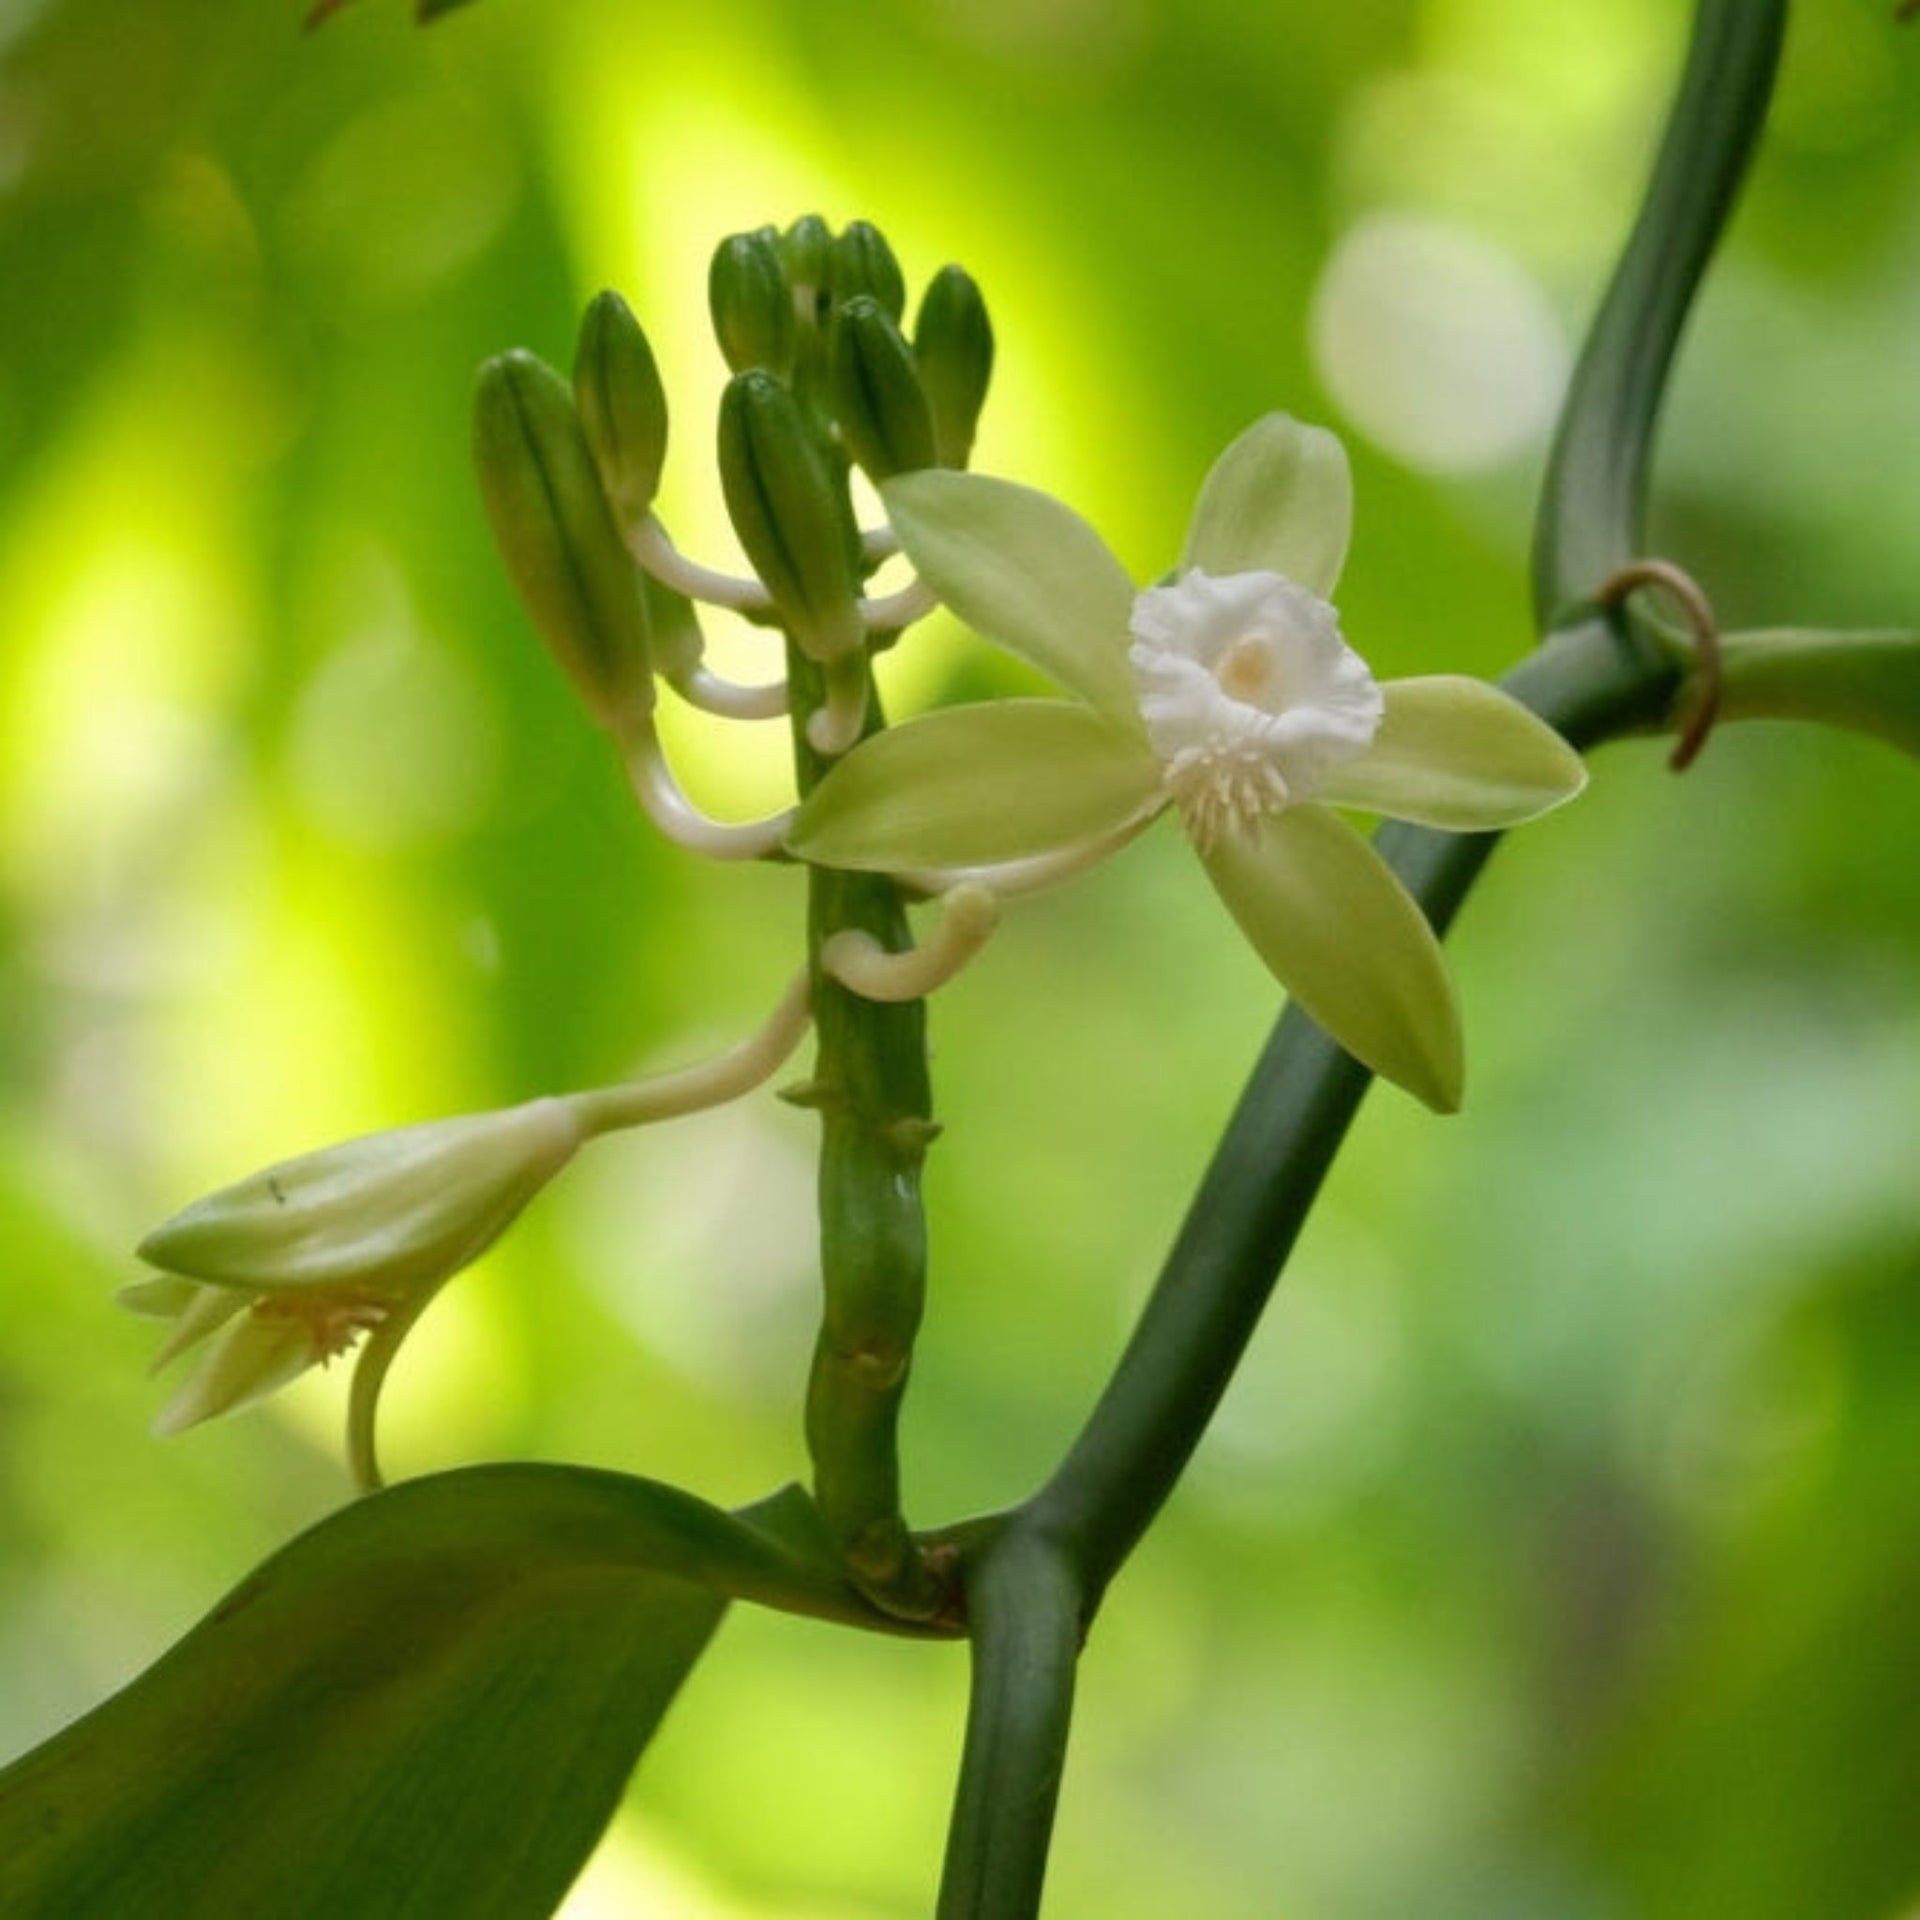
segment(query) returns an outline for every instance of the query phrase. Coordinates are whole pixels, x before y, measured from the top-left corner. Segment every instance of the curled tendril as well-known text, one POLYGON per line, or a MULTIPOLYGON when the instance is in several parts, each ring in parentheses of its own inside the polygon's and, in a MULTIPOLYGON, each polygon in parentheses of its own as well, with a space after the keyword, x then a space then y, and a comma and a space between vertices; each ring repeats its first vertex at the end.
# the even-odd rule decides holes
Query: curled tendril
MULTIPOLYGON (((1684 771, 1696 759, 1717 719, 1722 691, 1722 656, 1718 625, 1711 603, 1697 581, 1681 567, 1657 557, 1633 561, 1612 573, 1593 596, 1601 608, 1617 608, 1640 586, 1653 586, 1664 590, 1681 609, 1693 634, 1696 681, 1693 710, 1670 757, 1669 766, 1675 772, 1684 771)), ((1911 0, 1918 9, 1920 0, 1911 0)))

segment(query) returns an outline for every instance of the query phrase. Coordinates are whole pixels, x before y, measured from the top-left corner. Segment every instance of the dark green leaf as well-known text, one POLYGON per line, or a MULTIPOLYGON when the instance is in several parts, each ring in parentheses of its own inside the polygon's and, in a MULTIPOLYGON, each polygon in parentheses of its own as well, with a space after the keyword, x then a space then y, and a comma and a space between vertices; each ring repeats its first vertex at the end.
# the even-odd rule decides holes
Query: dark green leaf
POLYGON ((670 1487, 582 1468, 484 1467, 410 1482, 332 1515, 250 1576, 170 1653, 92 1714, 0 1774, 0 1910, 15 1920, 195 1920, 195 1916, 461 1916, 461 1920, 528 1920, 550 1913, 592 1850, 634 1765, 734 1594, 810 1613, 880 1625, 843 1586, 820 1551, 810 1503, 794 1489, 737 1519, 670 1487))

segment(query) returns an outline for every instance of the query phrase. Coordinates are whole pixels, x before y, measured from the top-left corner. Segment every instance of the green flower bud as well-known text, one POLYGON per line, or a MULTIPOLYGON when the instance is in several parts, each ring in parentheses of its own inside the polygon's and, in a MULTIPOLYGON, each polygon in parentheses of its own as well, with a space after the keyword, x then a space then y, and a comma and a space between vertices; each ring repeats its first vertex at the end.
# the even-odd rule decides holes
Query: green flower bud
POLYGON ((736 374, 757 368, 784 375, 793 365, 797 324, 792 291, 770 228, 727 237, 714 253, 709 272, 709 301, 715 334, 729 366, 736 374))
POLYGON ((653 656, 658 672, 670 681, 699 665, 704 657, 704 641, 694 604, 688 597, 643 570, 640 583, 647 604, 653 656))
POLYGON ((863 295, 835 309, 829 345, 828 390, 832 411, 841 428, 848 451, 876 484, 897 474, 937 464, 934 419, 910 349, 896 324, 871 297, 863 295))
POLYGON ((798 218, 777 243, 792 292, 797 313, 804 321, 817 322, 823 317, 827 299, 833 236, 825 220, 816 213, 798 218))
POLYGON ((964 468, 970 453, 992 370, 994 341, 985 303, 976 282, 958 266, 948 265, 933 277, 923 295, 915 323, 914 350, 932 412, 940 463, 964 468))
POLYGON ((582 322, 574 364, 574 391, 580 422, 617 524, 630 527, 644 520, 657 494, 667 446, 669 412, 662 382, 647 339, 622 297, 610 290, 600 293, 588 307, 582 322))
POLYGON ((837 306, 862 295, 871 296, 896 324, 902 317, 906 300, 903 274, 889 244, 877 228, 864 221, 854 221, 834 240, 830 259, 829 288, 833 303, 837 306))
POLYGON ((744 549, 797 643, 815 660, 842 657, 864 643, 864 625, 858 610, 858 537, 847 496, 824 442, 789 389, 765 372, 736 375, 722 397, 719 426, 719 461, 725 502, 744 549))
POLYGON ((475 393, 474 456, 487 517, 520 597, 543 641, 573 681, 597 723, 620 738, 651 711, 654 699, 645 611, 630 558, 616 529, 570 391, 558 375, 529 353, 514 350, 487 363, 480 372, 475 393))

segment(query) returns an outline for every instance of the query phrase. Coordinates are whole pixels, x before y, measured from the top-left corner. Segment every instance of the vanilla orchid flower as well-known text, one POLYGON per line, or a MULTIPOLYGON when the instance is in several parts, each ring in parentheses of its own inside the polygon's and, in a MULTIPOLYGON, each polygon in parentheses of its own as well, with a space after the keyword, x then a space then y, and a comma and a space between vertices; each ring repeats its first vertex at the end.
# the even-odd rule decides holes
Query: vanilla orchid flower
POLYGON ((358 1478, 373 1482, 371 1423, 380 1380, 406 1332, 447 1279, 479 1257, 590 1137, 582 1115, 569 1100, 546 1097, 502 1110, 441 1120, 354 1139, 276 1164, 199 1200, 146 1236, 137 1252, 157 1276, 121 1289, 120 1302, 134 1312, 173 1323, 154 1369, 205 1343, 201 1359, 155 1421, 156 1432, 172 1433, 255 1401, 350 1350, 365 1336, 348 1435, 358 1478))
POLYGON ((758 1030, 720 1055, 644 1079, 361 1136, 274 1164, 194 1202, 150 1233, 136 1251, 155 1272, 117 1295, 128 1311, 172 1324, 152 1366, 156 1372, 195 1347, 204 1351, 154 1423, 166 1435, 247 1405, 365 1342, 355 1364, 347 1421, 349 1464, 363 1489, 380 1484, 373 1431, 380 1391, 401 1342, 446 1281, 481 1257, 589 1140, 727 1102, 761 1085, 790 1056, 811 1023, 810 981, 802 970, 758 1030))
POLYGON ((1302 1007, 1360 1061, 1444 1112, 1459 1105, 1463 1071, 1457 1004, 1439 945, 1419 908, 1367 840, 1334 809, 1350 808, 1454 830, 1505 829, 1556 807, 1584 785, 1584 767, 1562 738, 1499 690, 1469 677, 1431 676, 1380 683, 1342 636, 1332 601, 1351 525, 1351 480, 1344 450, 1332 434, 1275 413, 1232 443, 1206 478, 1175 575, 1140 592, 1091 526, 1047 495, 1001 480, 939 468, 900 476, 880 489, 897 537, 919 574, 967 625, 1036 666, 1078 698, 997 700, 935 711, 874 736, 840 762, 805 801, 787 837, 791 851, 816 864, 905 874, 935 885, 1072 872, 1176 808, 1214 886, 1270 970, 1302 1007))

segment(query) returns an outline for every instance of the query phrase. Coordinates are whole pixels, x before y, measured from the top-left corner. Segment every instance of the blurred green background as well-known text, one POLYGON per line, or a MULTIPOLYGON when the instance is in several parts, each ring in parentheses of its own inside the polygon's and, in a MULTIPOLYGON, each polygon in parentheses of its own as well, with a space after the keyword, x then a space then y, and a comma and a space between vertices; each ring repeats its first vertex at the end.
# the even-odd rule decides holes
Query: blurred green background
MULTIPOLYGON (((1360 492, 1345 630, 1383 673, 1501 669, 1530 643, 1523 584, 1529 501, 1566 361, 1634 203, 1686 23, 1679 0, 1407 0, 1350 9, 1226 0, 480 1, 423 34, 378 0, 303 38, 295 0, 0 0, 0 1759, 46 1735, 139 1669, 270 1548, 341 1500, 339 1370, 232 1422, 152 1441, 151 1332, 110 1305, 141 1230, 201 1190, 329 1138, 685 1059, 753 1024, 796 958, 800 895, 791 873, 704 869, 651 838, 508 596, 466 469, 471 370, 507 344, 563 361, 584 299, 618 285, 651 330, 678 412, 665 508, 686 545, 724 556, 710 424, 724 369, 704 330, 705 257, 723 232, 812 210, 882 223, 915 284, 955 257, 986 285, 1002 352, 976 462, 1073 499, 1143 575, 1167 565, 1208 457, 1257 412, 1285 405, 1348 435, 1360 492)), ((1215 1434, 1097 1627, 1063 1801, 1050 1910, 1120 1920, 1899 1916, 1920 1891, 1920 771, 1874 743, 1755 726, 1719 737, 1682 783, 1650 743, 1610 749, 1589 797, 1503 851, 1456 940, 1472 1063, 1468 1111, 1443 1125, 1390 1092, 1372 1100, 1215 1434)), ((1112 1360, 1276 999, 1168 829, 1063 896, 1031 904, 933 1012, 944 1139, 930 1167, 935 1287, 906 1433, 912 1514, 927 1524, 1019 1497, 1057 1456, 1112 1360)), ((1807 0, 1760 172, 1690 340, 1665 435, 1654 544, 1697 570, 1733 624, 1920 619, 1920 41, 1878 0, 1807 0)), ((744 1500, 803 1470, 796 1414, 813 1319, 808 1118, 767 1099, 599 1147, 424 1323, 390 1388, 385 1454, 395 1472, 522 1455, 610 1464, 744 1500)), ((738 1612, 686 1693, 568 1915, 907 1920, 930 1910, 964 1699, 964 1656, 738 1612)), ((741 762, 679 728, 686 779, 718 812, 755 811, 779 790, 779 740, 741 762)), ((935 625, 898 662, 897 703, 996 686, 997 667, 935 625)))

